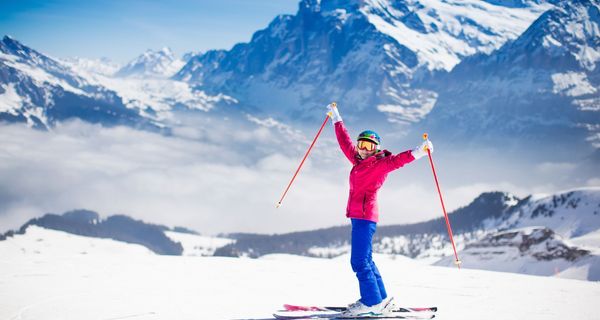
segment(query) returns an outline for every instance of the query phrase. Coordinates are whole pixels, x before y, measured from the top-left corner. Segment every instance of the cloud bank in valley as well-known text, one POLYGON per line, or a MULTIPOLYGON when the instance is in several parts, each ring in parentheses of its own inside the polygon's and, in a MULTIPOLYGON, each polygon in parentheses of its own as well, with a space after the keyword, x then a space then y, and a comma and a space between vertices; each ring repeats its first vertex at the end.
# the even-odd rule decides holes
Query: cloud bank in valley
MULTIPOLYGON (((123 127, 106 128, 77 121, 65 123, 48 132, 35 130, 19 125, 0 125, 0 231, 17 228, 28 219, 50 212, 57 213, 79 208, 94 210, 105 216, 120 213, 150 222, 184 226, 209 234, 225 232, 245 232, 278 233, 347 224, 344 214, 348 189, 347 177, 351 167, 339 151, 330 126, 324 133, 279 210, 275 206, 308 145, 297 131, 268 122, 251 120, 252 126, 234 131, 216 126, 209 130, 193 126, 181 126, 172 137, 123 127)), ((379 195, 382 224, 414 222, 442 216, 427 161, 421 160, 391 174, 379 195)), ((464 176, 465 169, 442 161, 440 178, 449 210, 465 205, 481 192, 496 190, 508 191, 524 197, 532 188, 502 179, 486 181, 464 176)), ((556 170, 570 172, 575 169, 570 165, 545 163, 536 168, 540 175, 556 170)), ((538 191, 549 191, 555 186, 539 183, 538 191)), ((475 173, 483 168, 469 168, 475 173)))

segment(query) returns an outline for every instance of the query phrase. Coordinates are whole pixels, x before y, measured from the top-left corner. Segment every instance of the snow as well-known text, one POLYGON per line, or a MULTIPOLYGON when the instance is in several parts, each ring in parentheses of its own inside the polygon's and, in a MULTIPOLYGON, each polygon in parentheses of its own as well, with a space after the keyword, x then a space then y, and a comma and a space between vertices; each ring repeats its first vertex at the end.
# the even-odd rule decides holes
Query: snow
POLYGON ((600 219, 598 219, 599 210, 596 204, 600 203, 600 187, 586 187, 584 188, 578 188, 557 192, 551 195, 540 194, 532 196, 529 203, 515 212, 511 217, 496 227, 503 229, 520 227, 539 226, 544 226, 551 229, 564 238, 575 238, 600 229, 600 219), (542 212, 531 218, 533 211, 542 212))
POLYGON ((27 124, 32 128, 35 124, 32 118, 36 118, 44 124, 49 125, 43 108, 38 106, 33 106, 33 105, 29 96, 20 96, 15 87, 15 83, 9 83, 0 86, 4 91, 4 93, 0 93, 0 113, 8 113, 12 115, 18 116, 20 112, 27 120, 27 124))
POLYGON ((222 102, 236 103, 237 101, 231 97, 220 94, 212 96, 207 94, 201 90, 194 90, 187 82, 158 78, 120 78, 104 76, 100 74, 93 74, 81 69, 74 69, 84 78, 91 83, 97 84, 115 92, 120 96, 124 105, 129 108, 134 109, 138 109, 142 115, 159 121, 166 120, 172 120, 172 111, 175 106, 184 106, 190 110, 209 111, 213 109, 216 105, 222 102))
MULTIPOLYGON (((19 58, 9 55, 3 54, 0 57, 6 65, 22 72, 28 76, 32 78, 32 80, 38 84, 38 86, 43 86, 44 84, 48 84, 62 87, 66 91, 85 96, 89 96, 89 94, 82 90, 74 87, 62 79, 56 77, 52 75, 36 65, 32 66, 26 63, 22 63, 19 58)), ((85 83, 82 83, 81 86, 85 86, 85 83)), ((31 60, 35 62, 35 59, 31 60)))
POLYGON ((123 101, 128 107, 135 108, 144 109, 148 107, 157 112, 161 112, 170 111, 174 103, 179 102, 198 110, 207 111, 213 108, 212 103, 219 101, 219 97, 212 97, 208 96, 201 91, 192 91, 188 84, 183 82, 163 79, 128 79, 108 78, 98 77, 102 85, 116 92, 122 97, 123 101))
POLYGON ((590 94, 596 93, 597 89, 591 84, 589 82, 585 73, 581 72, 568 72, 564 73, 557 73, 552 75, 553 87, 553 92, 558 94, 561 93, 565 95, 575 97, 590 94))
POLYGON ((595 248, 600 251, 600 230, 596 230, 598 231, 588 233, 582 236, 570 239, 570 243, 571 242, 579 246, 582 246, 587 248, 585 249, 595 248))
POLYGON ((454 54, 453 50, 439 46, 439 43, 449 43, 454 50, 459 50, 463 44, 458 40, 446 35, 439 35, 432 39, 432 36, 420 33, 407 27, 403 24, 390 24, 378 15, 368 15, 369 22, 376 26, 378 30, 392 37, 413 51, 416 52, 422 61, 430 62, 429 70, 440 69, 451 70, 453 66, 460 62, 460 58, 454 54))
POLYGON ((23 115, 27 118, 27 125, 32 128, 35 124, 32 118, 36 118, 42 122, 46 127, 49 127, 49 125, 47 117, 46 117, 44 108, 40 107, 33 107, 23 111, 23 115))
POLYGON ((422 0, 406 3, 421 21, 427 32, 418 31, 409 27, 401 21, 393 17, 402 17, 403 13, 397 12, 386 0, 370 0, 368 6, 361 9, 371 23, 381 32, 388 35, 417 54, 421 65, 426 65, 429 70, 442 69, 449 71, 466 56, 479 52, 489 53, 500 46, 508 40, 516 38, 524 31, 546 10, 550 8, 548 4, 519 8, 513 8, 498 6, 475 0, 446 1, 428 0, 422 0))
POLYGON ((116 76, 124 77, 153 78, 167 78, 172 76, 185 65, 184 61, 175 57, 171 49, 167 47, 165 47, 158 51, 148 50, 115 73, 116 76))
POLYGON ((348 253, 351 249, 350 245, 346 244, 341 246, 319 247, 313 247, 309 248, 308 253, 314 256, 324 258, 338 257, 339 256, 348 253))
POLYGON ((15 88, 15 84, 11 83, 6 85, 0 85, 0 86, 5 92, 0 94, 0 112, 4 112, 9 113, 13 115, 18 115, 17 110, 23 107, 23 100, 17 93, 15 88))
POLYGON ((197 235, 170 231, 166 231, 165 233, 172 241, 180 242, 183 247, 183 256, 212 256, 217 249, 233 242, 236 240, 232 239, 219 237, 213 237, 197 235))
POLYGON ((17 235, 13 237, 9 237, 4 241, 0 242, 0 256, 13 258, 23 254, 31 258, 38 257, 51 257, 55 258, 63 256, 84 255, 104 256, 107 255, 132 255, 136 256, 145 255, 155 255, 150 250, 143 246, 135 244, 129 244, 109 239, 102 239, 85 237, 72 234, 61 231, 47 229, 36 226, 29 226, 25 235, 17 235))
POLYGON ((63 61, 74 72, 88 83, 104 87, 117 93, 126 107, 132 109, 137 109, 142 116, 159 121, 168 121, 173 120, 172 112, 174 108, 184 107, 190 110, 211 111, 218 103, 238 103, 235 99, 222 94, 210 95, 201 90, 193 89, 188 83, 167 78, 183 66, 183 61, 175 59, 169 47, 156 52, 149 50, 120 70, 139 65, 145 66, 143 70, 138 72, 134 70, 128 77, 116 77, 118 66, 105 59, 88 59, 76 58, 63 61))
MULTIPOLYGON (((284 303, 344 305, 357 299, 358 287, 350 267, 348 254, 332 260, 285 255, 270 255, 260 259, 212 257, 166 256, 155 255, 139 246, 102 239, 92 239, 65 234, 61 232, 30 227, 25 235, 18 235, 0 243, 1 262, 0 319, 238 319, 267 318, 284 303)), ((425 266, 405 257, 375 255, 375 260, 385 279, 388 291, 402 305, 439 307, 438 318, 448 320, 493 319, 597 319, 597 314, 590 306, 600 298, 600 288, 597 283, 581 281, 462 269, 425 266)))
MULTIPOLYGON (((600 247, 577 247, 575 243, 565 239, 548 229, 541 226, 530 226, 502 231, 497 233, 489 234, 486 238, 468 244, 466 249, 460 251, 459 256, 465 268, 521 273, 534 275, 564 277, 575 279, 596 281, 600 280, 600 272, 594 271, 600 267, 600 247)), ((439 266, 452 266, 455 258, 450 256, 434 263, 439 266)))
POLYGON ((98 74, 106 76, 111 76, 119 70, 120 66, 106 58, 96 59, 83 58, 79 57, 75 57, 62 60, 62 62, 68 65, 73 69, 86 72, 98 74))
POLYGON ((598 42, 586 43, 585 39, 597 39, 600 35, 599 27, 597 21, 598 4, 591 4, 597 8, 594 11, 591 6, 589 11, 584 8, 578 8, 577 13, 576 13, 579 19, 568 22, 565 28, 574 39, 572 40, 577 40, 576 45, 580 51, 576 53, 576 57, 582 66, 589 71, 595 70, 597 61, 600 61, 600 51, 593 44, 598 42), (593 16, 595 13, 596 17, 593 16))

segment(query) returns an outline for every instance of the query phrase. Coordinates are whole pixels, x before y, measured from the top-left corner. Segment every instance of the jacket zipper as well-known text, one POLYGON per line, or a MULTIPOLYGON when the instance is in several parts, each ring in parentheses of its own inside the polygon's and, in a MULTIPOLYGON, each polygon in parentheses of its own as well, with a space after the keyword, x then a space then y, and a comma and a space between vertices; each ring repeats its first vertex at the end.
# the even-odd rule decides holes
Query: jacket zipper
POLYGON ((364 217, 366 217, 365 202, 366 204, 366 192, 363 198, 362 210, 363 216, 364 217))

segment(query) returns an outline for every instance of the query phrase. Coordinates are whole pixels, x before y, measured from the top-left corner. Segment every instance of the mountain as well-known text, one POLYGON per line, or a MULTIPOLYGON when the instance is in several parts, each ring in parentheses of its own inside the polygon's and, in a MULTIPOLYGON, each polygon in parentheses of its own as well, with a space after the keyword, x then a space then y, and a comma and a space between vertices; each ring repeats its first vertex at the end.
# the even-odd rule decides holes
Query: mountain
MULTIPOLYGON (((324 0, 302 0, 296 15, 279 15, 265 29, 257 31, 249 42, 237 44, 230 50, 214 50, 186 57, 187 63, 170 79, 164 79, 182 65, 169 49, 150 50, 119 70, 120 77, 107 76, 109 71, 95 63, 71 62, 69 68, 44 55, 44 61, 53 60, 55 67, 48 70, 50 63, 38 64, 40 54, 24 57, 6 49, 0 61, 4 76, 20 74, 24 81, 6 80, 0 84, 0 120, 27 122, 30 126, 47 127, 65 119, 78 118, 95 123, 119 124, 165 128, 182 122, 173 115, 174 110, 198 110, 204 112, 234 107, 236 115, 273 119, 282 123, 302 126, 322 113, 323 104, 337 100, 347 121, 377 123, 380 133, 400 139, 428 130, 442 143, 459 142, 479 147, 500 144, 520 151, 524 144, 535 146, 535 151, 523 154, 558 162, 572 161, 571 153, 554 153, 555 146, 568 147, 579 160, 586 158, 597 166, 599 109, 598 42, 598 0, 559 1, 525 0, 454 1, 324 0)), ((5 43, 17 41, 5 37, 5 43)))
POLYGON ((596 0, 559 1, 557 6, 541 15, 525 32, 499 49, 488 54, 479 54, 466 58, 450 72, 433 79, 424 87, 439 93, 436 105, 426 119, 419 125, 420 129, 428 127, 436 130, 439 136, 445 137, 448 141, 464 141, 476 135, 480 142, 489 143, 518 141, 546 149, 546 154, 554 154, 557 146, 567 147, 576 154, 590 154, 600 145, 598 124, 600 120, 600 69, 598 65, 600 58, 600 3, 596 0))
MULTIPOLYGON (((499 246, 503 246, 505 250, 515 247, 528 248, 522 251, 521 269, 505 261, 513 256, 507 254, 500 257, 507 264, 498 263, 493 270, 516 271, 528 269, 533 274, 546 275, 547 267, 540 267, 546 271, 535 273, 537 262, 553 260, 552 269, 563 271, 580 264, 592 268, 600 268, 597 256, 600 246, 597 235, 600 231, 600 188, 590 188, 569 191, 547 196, 531 196, 521 199, 507 193, 495 192, 482 194, 469 204, 450 213, 449 216, 460 257, 466 255, 464 267, 486 268, 488 256, 495 256, 499 246), (535 246, 528 242, 529 238, 538 239, 535 246), (509 242, 497 242, 505 238, 509 242)), ((319 257, 335 257, 349 252, 350 226, 345 226, 317 230, 273 235, 236 234, 228 235, 237 241, 216 250, 215 255, 256 257, 273 253, 288 253, 319 257)), ((443 217, 429 221, 407 225, 379 226, 373 244, 375 253, 400 254, 428 262, 443 265, 451 265, 454 258, 443 217)), ((587 278, 588 275, 577 274, 578 278, 587 278)))
MULTIPOLYGON (((114 215, 102 220, 96 212, 86 210, 72 210, 61 215, 47 214, 39 218, 32 219, 26 223, 17 231, 10 231, 4 234, 0 234, 0 241, 6 240, 21 235, 32 237, 36 234, 49 232, 44 230, 56 230, 79 236, 91 238, 111 239, 117 242, 123 242, 140 245, 157 254, 165 255, 212 256, 217 248, 230 244, 234 241, 228 238, 205 236, 184 227, 177 227, 171 228, 161 225, 152 224, 130 218, 124 215, 114 215)), ((94 249, 84 249, 88 251, 94 249)))
POLYGON ((434 72, 450 70, 464 58, 480 52, 489 53, 506 42, 517 37, 545 10, 551 7, 548 3, 540 5, 536 4, 515 8, 471 0, 450 2, 366 0, 341 1, 337 0, 302 0, 296 15, 280 15, 271 22, 268 27, 255 33, 250 42, 237 44, 230 50, 212 50, 191 59, 173 78, 191 83, 208 92, 223 92, 239 101, 284 119, 307 119, 311 109, 318 108, 333 100, 339 101, 349 119, 385 120, 403 123, 414 123, 424 118, 436 102, 437 94, 433 91, 412 87, 412 83, 434 72))
MULTIPOLYGON (((600 281, 600 248, 588 249, 582 249, 546 227, 526 227, 488 234, 483 239, 467 244, 460 254, 460 259, 463 265, 468 268, 507 272, 513 272, 547 276, 562 275, 563 277, 594 281, 600 281)), ((455 257, 447 257, 433 264, 440 266, 453 266, 455 257)))
MULTIPOLYGON (((317 230, 276 235, 233 234, 228 237, 236 238, 237 242, 217 250, 216 255, 257 257, 265 254, 276 253, 288 253, 315 256, 333 257, 348 251, 349 247, 348 241, 350 232, 349 226, 344 226, 317 230)), ((374 243, 376 251, 391 254, 400 254, 415 258, 426 258, 427 250, 434 249, 439 251, 439 245, 443 245, 447 239, 445 222, 443 217, 429 221, 406 225, 379 226, 374 243)), ((491 219, 503 220, 520 200, 513 195, 501 192, 491 192, 482 194, 465 207, 459 208, 450 214, 452 225, 455 235, 471 237, 475 231, 489 228, 487 221, 491 219)))
MULTIPOLYGON (((209 95, 201 90, 193 90, 189 84, 168 79, 158 73, 177 66, 178 61, 173 61, 169 67, 163 60, 173 56, 169 49, 164 49, 155 54, 164 58, 143 62, 147 64, 124 66, 121 71, 129 70, 131 73, 129 78, 118 78, 113 76, 116 66, 109 61, 77 58, 61 61, 47 56, 5 35, 0 44, 0 121, 12 123, 17 122, 26 123, 30 127, 49 129, 63 121, 78 119, 107 126, 123 125, 135 128, 156 131, 169 134, 172 126, 182 122, 173 115, 175 111, 191 112, 200 111, 204 113, 220 107, 228 107, 238 102, 224 94, 209 95), (150 68, 143 70, 136 76, 139 66, 150 68)), ((229 116, 241 118, 246 117, 240 111, 229 116)))
POLYGON ((45 129, 49 128, 62 121, 77 118, 92 123, 101 123, 107 125, 124 125, 141 128, 154 128, 152 122, 142 117, 134 110, 127 108, 117 93, 87 79, 78 74, 65 65, 28 47, 9 37, 5 36, 0 43, 0 121, 17 122, 23 122, 32 127, 45 129))
POLYGON ((167 78, 175 74, 184 65, 184 61, 176 58, 170 48, 166 47, 158 51, 148 50, 144 53, 124 66, 115 73, 115 77, 142 77, 163 78, 167 78))
MULTIPOLYGON (((469 204, 449 214, 459 255, 465 268, 471 268, 542 275, 554 275, 559 273, 568 278, 599 280, 600 254, 600 188, 587 188, 543 196, 530 196, 520 199, 511 194, 500 192, 483 193, 469 204)), ((350 226, 342 226, 309 231, 270 235, 252 234, 233 234, 217 237, 202 236, 185 228, 172 228, 146 223, 121 215, 100 219, 97 213, 85 210, 76 210, 59 215, 50 214, 29 221, 16 232, 7 232, 0 240, 5 240, 28 233, 30 225, 88 237, 105 238, 142 245, 156 253, 172 255, 250 257, 256 258, 276 253, 283 253, 325 258, 335 258, 349 253, 350 226)), ((431 264, 451 266, 454 260, 444 218, 406 225, 379 225, 373 244, 374 252, 390 255, 403 255, 431 264)))
POLYGON ((175 255, 182 255, 183 249, 180 243, 173 241, 163 233, 169 229, 164 226, 148 224, 141 221, 135 220, 123 215, 119 215, 111 216, 105 219, 100 219, 99 215, 95 212, 86 210, 73 210, 60 215, 52 214, 47 214, 42 217, 33 219, 24 224, 17 233, 11 232, 4 236, 13 236, 16 234, 25 234, 29 226, 37 226, 48 229, 64 231, 70 233, 83 236, 101 238, 107 238, 119 241, 143 245, 152 251, 158 254, 175 255))
POLYGON ((111 257, 118 257, 117 259, 129 258, 135 256, 157 256, 152 251, 142 245, 122 242, 106 238, 95 238, 78 235, 62 231, 45 228, 35 225, 30 225, 25 233, 21 234, 14 234, 6 239, 6 241, 0 241, 0 248, 4 257, 17 253, 25 256, 34 255, 38 257, 45 255, 55 257, 59 259, 67 257, 88 256, 97 256, 101 259, 111 257))

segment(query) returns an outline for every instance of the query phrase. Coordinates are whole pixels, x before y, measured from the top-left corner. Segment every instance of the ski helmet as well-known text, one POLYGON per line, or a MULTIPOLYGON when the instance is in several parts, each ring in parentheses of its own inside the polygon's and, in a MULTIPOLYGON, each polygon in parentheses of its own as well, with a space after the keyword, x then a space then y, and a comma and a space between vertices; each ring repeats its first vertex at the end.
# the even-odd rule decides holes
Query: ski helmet
POLYGON ((381 139, 379 135, 375 132, 371 130, 368 130, 361 132, 358 137, 357 140, 367 140, 372 142, 379 146, 381 142, 381 139))

